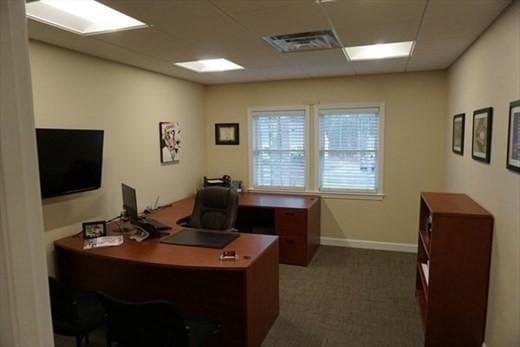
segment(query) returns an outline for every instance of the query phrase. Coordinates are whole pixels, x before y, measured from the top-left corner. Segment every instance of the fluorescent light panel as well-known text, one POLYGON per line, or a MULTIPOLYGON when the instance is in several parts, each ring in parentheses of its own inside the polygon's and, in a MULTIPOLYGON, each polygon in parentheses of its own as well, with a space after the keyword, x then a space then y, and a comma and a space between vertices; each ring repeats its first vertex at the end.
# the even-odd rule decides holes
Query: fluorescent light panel
POLYGON ((194 71, 201 73, 204 72, 227 71, 244 69, 243 67, 228 60, 221 58, 216 59, 210 59, 194 61, 185 62, 181 62, 175 63, 175 65, 194 71))
POLYGON ((413 41, 409 41, 405 42, 401 42, 376 44, 360 46, 346 47, 344 49, 351 61, 373 60, 378 59, 384 59, 404 57, 410 56, 415 42, 413 41))
POLYGON ((111 8, 94 0, 40 0, 27 3, 26 8, 27 17, 43 23, 47 24, 82 35, 91 35, 117 31, 134 29, 147 27, 146 24, 111 8))

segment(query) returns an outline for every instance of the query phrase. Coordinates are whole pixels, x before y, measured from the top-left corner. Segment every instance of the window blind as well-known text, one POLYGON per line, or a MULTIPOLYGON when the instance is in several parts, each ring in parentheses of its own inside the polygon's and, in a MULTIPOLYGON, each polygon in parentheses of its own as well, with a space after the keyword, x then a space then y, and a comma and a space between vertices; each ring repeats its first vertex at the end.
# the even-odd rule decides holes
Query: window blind
POLYGON ((319 116, 319 189, 323 191, 343 191, 378 192, 379 158, 379 139, 380 125, 379 108, 367 108, 365 109, 320 109, 319 116))
POLYGON ((260 111, 252 112, 252 122, 251 127, 252 143, 252 181, 253 187, 259 187, 304 189, 306 177, 306 123, 304 110, 295 110, 293 111, 260 111))

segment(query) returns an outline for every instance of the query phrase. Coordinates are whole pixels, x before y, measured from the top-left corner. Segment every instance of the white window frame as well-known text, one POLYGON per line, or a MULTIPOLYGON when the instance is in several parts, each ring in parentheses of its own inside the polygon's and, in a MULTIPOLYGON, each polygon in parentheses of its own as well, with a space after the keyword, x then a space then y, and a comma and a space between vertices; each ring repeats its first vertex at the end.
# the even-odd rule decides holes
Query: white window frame
POLYGON ((384 160, 384 123, 385 105, 381 102, 374 102, 370 103, 351 103, 323 104, 315 105, 314 110, 314 157, 315 161, 314 170, 314 185, 317 193, 325 197, 329 197, 375 200, 381 200, 384 196, 383 192, 384 160), (320 157, 319 130, 319 119, 321 110, 334 109, 367 109, 379 108, 379 144, 377 152, 378 163, 377 164, 377 178, 376 182, 377 188, 375 192, 362 190, 340 189, 320 189, 321 162, 320 157))
POLYGON ((286 106, 264 107, 259 106, 255 107, 248 107, 248 147, 249 169, 249 191, 281 192, 299 192, 297 193, 307 192, 309 188, 309 139, 309 115, 310 107, 307 105, 296 105, 292 106, 286 106), (253 184, 254 180, 253 157, 252 150, 253 152, 253 143, 252 139, 253 129, 253 112, 275 112, 277 111, 304 111, 304 154, 305 158, 304 181, 304 187, 300 188, 288 187, 281 187, 271 186, 267 187, 263 186, 256 186, 253 184))

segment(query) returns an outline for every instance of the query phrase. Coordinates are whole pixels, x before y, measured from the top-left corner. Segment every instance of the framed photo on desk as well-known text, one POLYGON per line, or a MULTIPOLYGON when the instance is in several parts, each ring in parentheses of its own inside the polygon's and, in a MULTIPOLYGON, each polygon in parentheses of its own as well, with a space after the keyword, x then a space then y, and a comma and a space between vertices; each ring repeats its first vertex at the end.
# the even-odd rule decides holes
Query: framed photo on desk
POLYGON ((99 237, 106 236, 107 235, 107 231, 106 222, 104 221, 96 221, 92 222, 86 222, 82 224, 82 234, 84 239, 91 239, 99 237))

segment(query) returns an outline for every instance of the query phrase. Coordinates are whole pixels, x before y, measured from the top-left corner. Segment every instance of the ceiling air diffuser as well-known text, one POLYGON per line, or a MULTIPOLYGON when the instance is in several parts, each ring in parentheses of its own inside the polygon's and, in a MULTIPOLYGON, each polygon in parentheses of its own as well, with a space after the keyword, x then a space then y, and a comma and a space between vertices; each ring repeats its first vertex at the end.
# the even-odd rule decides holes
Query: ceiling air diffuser
POLYGON ((324 31, 319 31, 300 33, 288 34, 272 36, 266 36, 262 38, 278 51, 282 53, 286 53, 306 51, 342 48, 334 34, 331 30, 322 30, 324 31))

